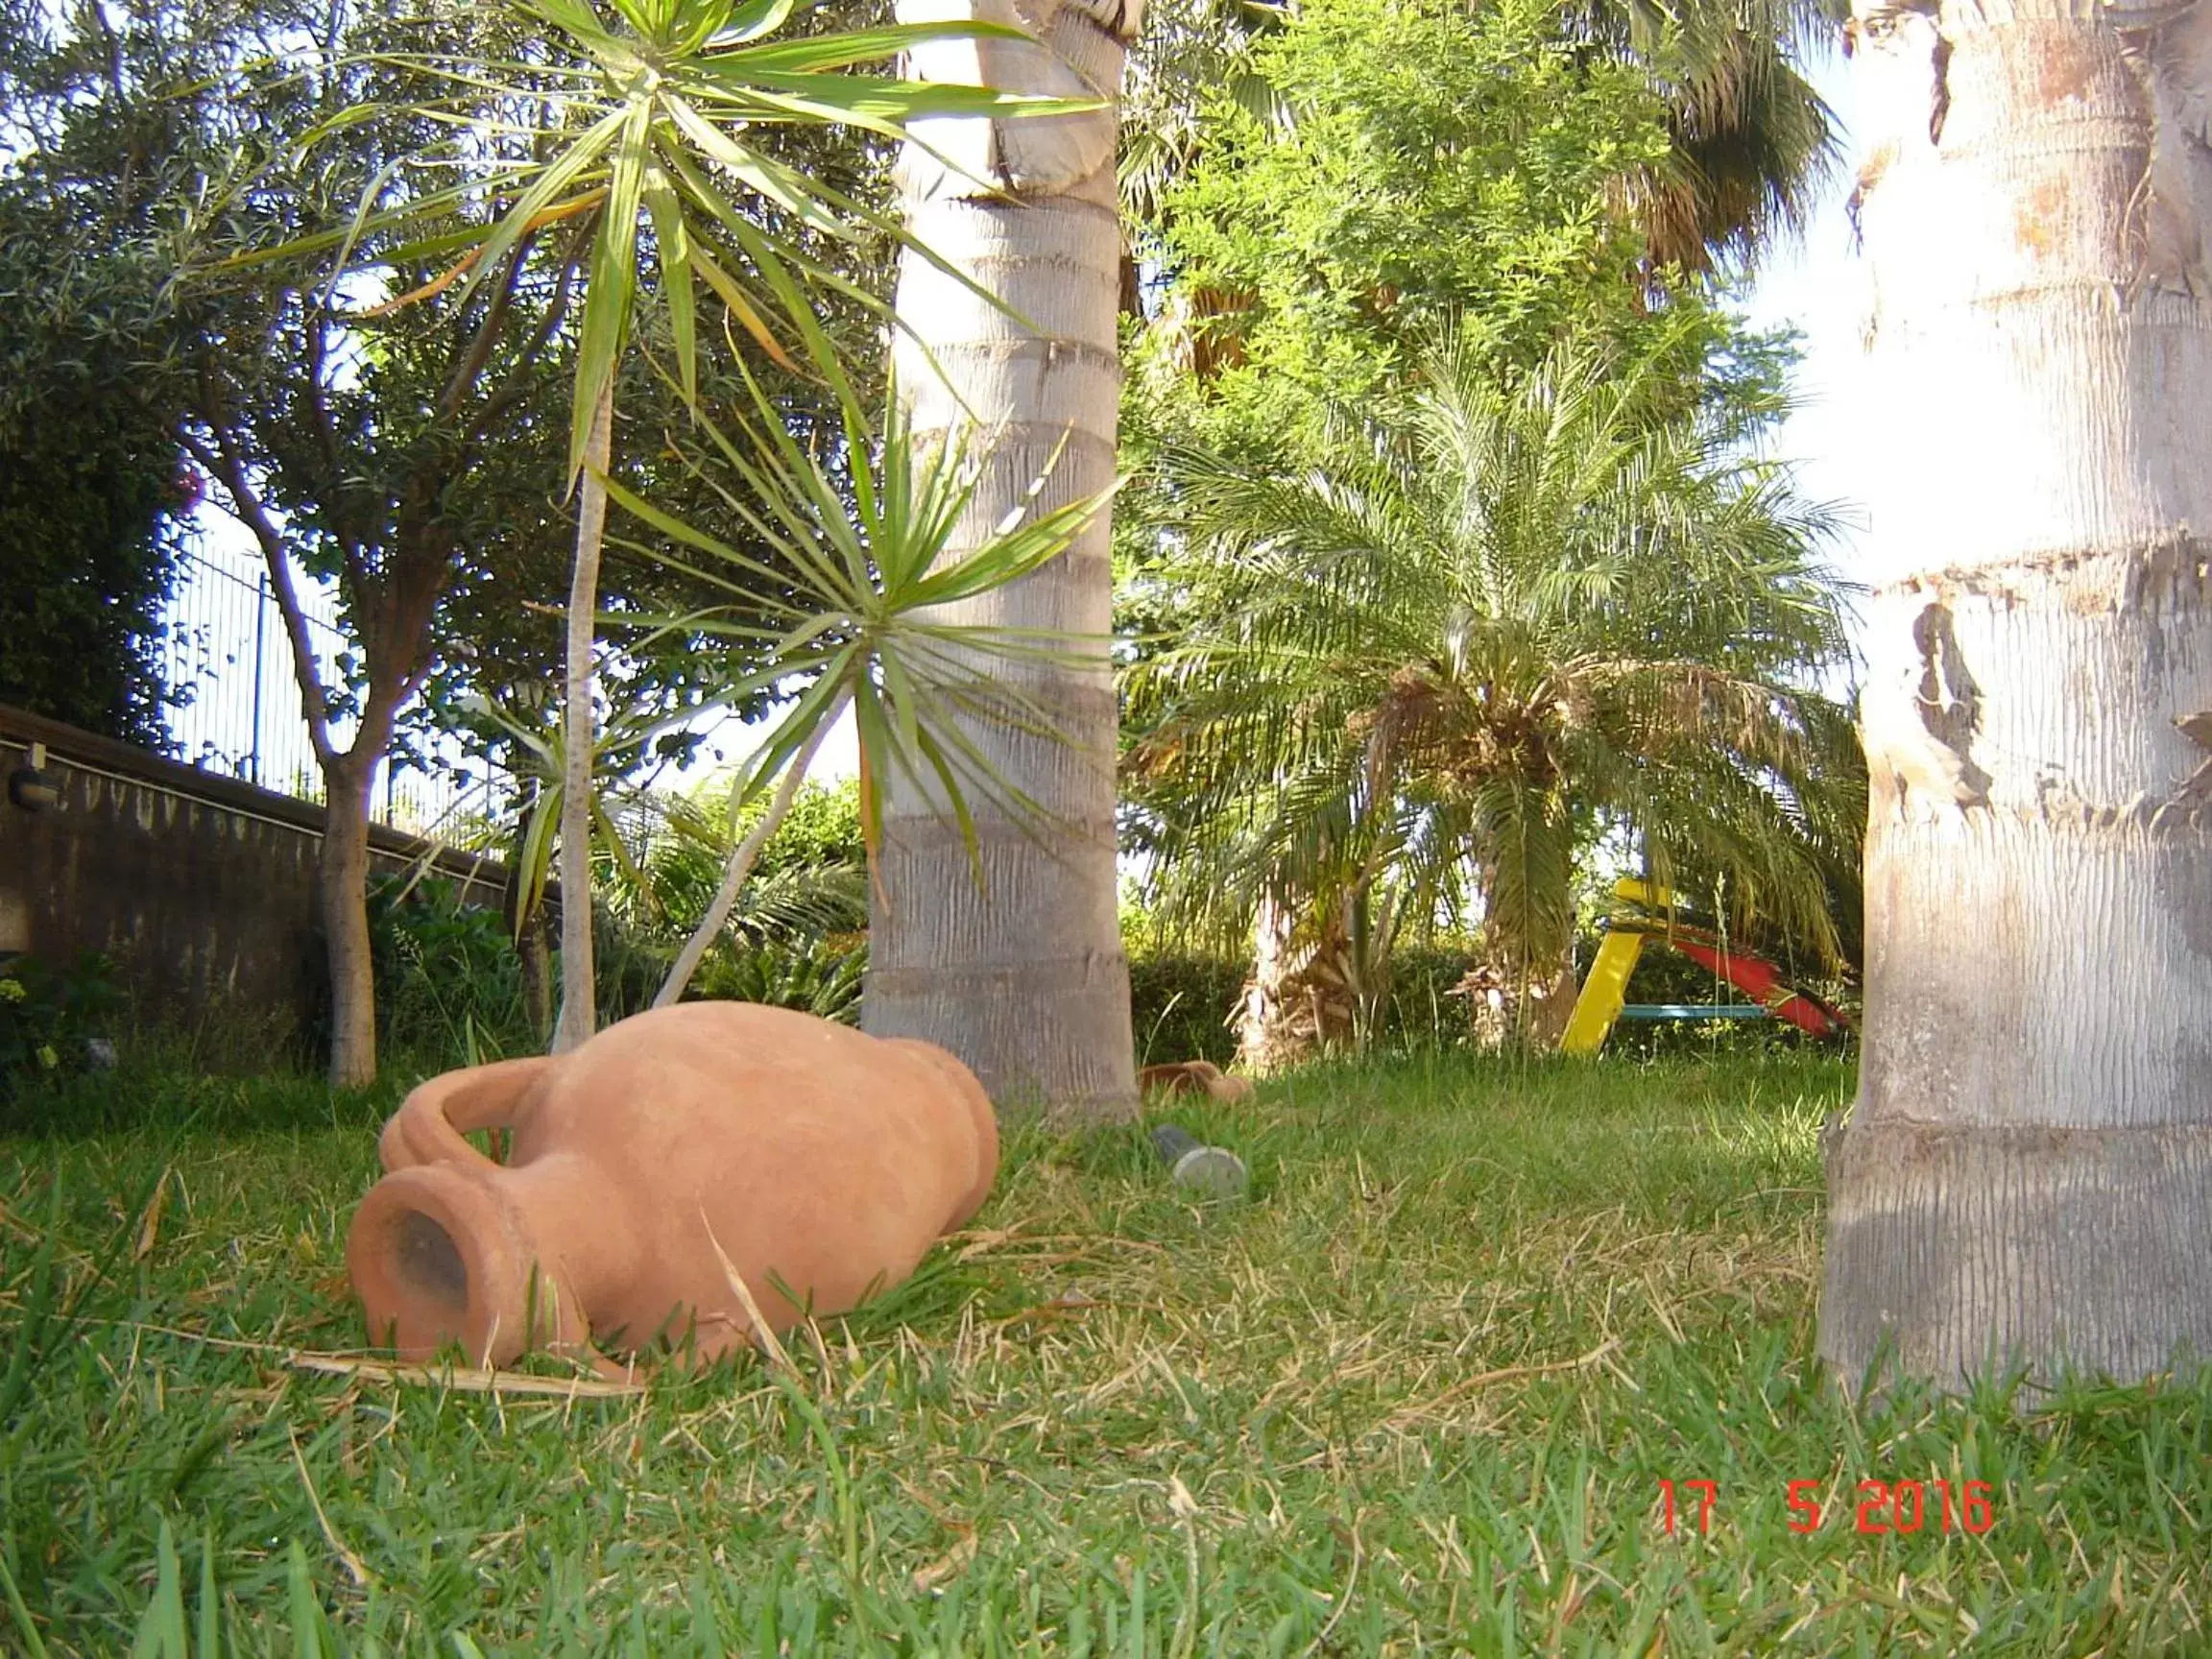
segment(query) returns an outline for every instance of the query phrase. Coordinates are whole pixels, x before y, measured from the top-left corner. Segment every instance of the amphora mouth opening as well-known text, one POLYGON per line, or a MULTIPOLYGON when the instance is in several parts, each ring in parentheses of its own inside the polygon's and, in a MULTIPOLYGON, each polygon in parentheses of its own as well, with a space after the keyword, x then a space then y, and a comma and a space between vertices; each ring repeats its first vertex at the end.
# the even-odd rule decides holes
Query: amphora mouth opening
POLYGON ((464 1166, 429 1163, 392 1173, 366 1196, 348 1238, 348 1264, 374 1340, 416 1361, 428 1358, 456 1342, 473 1364, 507 1365, 531 1347, 580 1340, 585 1335, 581 1312, 536 1262, 538 1251, 523 1217, 508 1200, 464 1166))

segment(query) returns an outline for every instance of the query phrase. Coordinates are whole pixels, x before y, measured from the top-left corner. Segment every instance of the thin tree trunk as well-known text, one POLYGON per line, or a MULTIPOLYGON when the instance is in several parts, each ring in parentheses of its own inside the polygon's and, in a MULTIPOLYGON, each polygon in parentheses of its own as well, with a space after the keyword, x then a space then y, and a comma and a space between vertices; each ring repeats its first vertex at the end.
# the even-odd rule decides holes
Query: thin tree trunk
POLYGON ((325 828, 319 851, 317 877, 319 909, 325 930, 331 995, 331 1022, 328 1077, 332 1086, 359 1088, 373 1084, 377 1070, 376 1023, 373 974, 366 899, 369 805, 375 761, 355 753, 329 758, 323 766, 326 795, 325 828))
POLYGON ((1871 486, 1874 528, 1863 727, 1872 780, 1866 862, 1866 1009, 1859 1095, 1831 1150, 1829 1229, 1819 1349, 1850 1387, 1880 1358, 1949 1387, 2012 1360, 2046 1378, 2067 1365, 2132 1380, 2212 1345, 2212 1103, 2203 1016, 2212 999, 2212 295, 2211 4, 2118 12, 2042 1, 1992 10, 1947 0, 1937 12, 1860 12, 1857 66, 1879 125, 1860 187, 1861 224, 1878 285, 1868 430, 1894 439, 1871 486))
POLYGON ((562 891, 562 1007, 552 1050, 563 1053, 589 1040, 596 1028, 593 916, 589 860, 595 721, 592 704, 594 614, 607 504, 604 478, 611 466, 613 392, 611 378, 593 414, 581 484, 576 549, 566 613, 565 693, 563 725, 564 793, 560 828, 559 867, 562 891))
MULTIPOLYGON (((1081 663, 1005 667, 1070 741, 988 726, 974 735, 1001 774, 1051 814, 1050 844, 1005 812, 977 802, 978 883, 961 832, 936 801, 896 774, 885 780, 884 830, 862 1022, 875 1034, 925 1037, 958 1053, 1000 1103, 1019 1097, 1099 1116, 1131 1116, 1137 1104, 1127 968, 1118 930, 1115 825, 1116 702, 1109 653, 1112 597, 1110 527, 1102 512, 1065 556, 1022 583, 957 609, 951 620, 1053 631, 1086 642, 1081 663)), ((1116 331, 1120 247, 1114 165, 1115 116, 1109 111, 1044 120, 921 122, 917 133, 970 172, 965 178, 911 147, 901 163, 913 234, 1007 307, 993 306, 910 252, 902 260, 898 310, 928 349, 899 336, 894 360, 922 444, 977 422, 995 447, 950 554, 957 556, 988 537, 1059 451, 1036 512, 1097 494, 1114 482, 1119 372, 1116 331)), ((1041 46, 995 40, 922 48, 911 56, 922 77, 1065 94, 1118 93, 1125 39, 1136 21, 1116 0, 1071 0, 1048 14, 1041 46)))
POLYGON ((531 897, 524 858, 529 821, 538 793, 538 784, 531 782, 528 794, 517 804, 515 833, 508 847, 508 870, 502 903, 503 917, 513 937, 518 956, 523 1015, 532 1044, 548 1042, 552 1025, 552 979, 543 902, 531 897))
POLYGON ((786 816, 819 748, 847 703, 842 693, 819 716, 818 724, 787 765, 766 813, 733 852, 715 895, 697 927, 685 943, 651 1005, 657 1009, 678 1001, 708 950, 725 926, 738 894, 763 850, 786 816))
POLYGON ((1265 1076, 1307 1056, 1311 1050, 1310 1029, 1302 1037, 1297 982, 1300 956, 1293 944, 1294 912, 1286 899, 1270 893, 1262 898, 1255 913, 1252 972, 1241 993, 1237 1019, 1239 1070, 1265 1076))

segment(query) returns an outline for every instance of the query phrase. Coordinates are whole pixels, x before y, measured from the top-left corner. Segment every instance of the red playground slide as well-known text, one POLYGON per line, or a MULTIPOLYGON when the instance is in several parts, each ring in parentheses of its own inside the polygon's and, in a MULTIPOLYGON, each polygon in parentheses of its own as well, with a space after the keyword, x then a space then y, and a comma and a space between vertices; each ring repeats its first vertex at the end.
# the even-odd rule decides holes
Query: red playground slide
POLYGON ((1760 956, 1727 952, 1716 947, 1694 942, 1677 934, 1669 941, 1674 949, 1721 977, 1767 1009, 1772 1017, 1790 1022, 1815 1038, 1828 1038, 1839 1029, 1838 1018, 1815 1001, 1782 985, 1779 970, 1760 956))

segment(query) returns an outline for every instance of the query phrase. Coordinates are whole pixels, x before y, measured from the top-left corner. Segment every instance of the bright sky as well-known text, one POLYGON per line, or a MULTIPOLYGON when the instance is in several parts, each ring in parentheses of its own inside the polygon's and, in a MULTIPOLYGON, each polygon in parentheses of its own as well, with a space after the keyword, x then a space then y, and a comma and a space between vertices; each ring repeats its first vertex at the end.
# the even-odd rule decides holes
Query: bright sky
MULTIPOLYGON (((1859 157, 1849 131, 1855 110, 1848 64, 1838 50, 1815 66, 1813 79, 1843 125, 1842 158, 1799 244, 1774 251, 1760 273, 1745 308, 1750 321, 1761 327, 1791 326, 1800 331, 1803 357, 1794 381, 1799 406, 1780 431, 1774 452, 1793 463, 1804 494, 1842 507, 1848 524, 1863 524, 1853 481, 1862 475, 1859 385, 1863 370, 1862 340, 1870 305, 1868 279, 1845 208, 1859 157)), ((1849 570, 1852 544, 1847 534, 1833 551, 1834 562, 1849 570)))

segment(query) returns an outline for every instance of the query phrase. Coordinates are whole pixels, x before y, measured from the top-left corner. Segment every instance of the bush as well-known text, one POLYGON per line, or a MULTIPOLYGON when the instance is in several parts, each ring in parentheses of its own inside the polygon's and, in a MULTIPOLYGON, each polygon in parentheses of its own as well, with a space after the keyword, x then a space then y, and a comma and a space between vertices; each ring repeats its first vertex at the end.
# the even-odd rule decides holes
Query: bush
POLYGON ((37 958, 17 955, 0 967, 0 1099, 9 1099, 26 1086, 88 1067, 94 1059, 94 1045, 111 1038, 108 1023, 123 1003, 110 962, 99 953, 86 952, 68 969, 58 969, 37 958))
POLYGON ((1378 1039, 1382 1049, 1455 1047, 1469 1043, 1472 1033, 1467 998, 1451 994, 1478 961, 1478 953, 1465 947, 1406 946, 1392 952, 1389 1000, 1378 1039))
MULTIPOLYGON (((1226 1066, 1236 1058, 1237 1036, 1232 1024, 1250 969, 1245 959, 1215 955, 1139 951, 1130 959, 1133 1026, 1140 1066, 1202 1058, 1226 1066)), ((1468 1037, 1465 999, 1448 995, 1476 959, 1465 948, 1402 948, 1391 955, 1391 990, 1373 1046, 1384 1050, 1457 1046, 1468 1037)))
MULTIPOLYGON (((601 904, 594 909, 594 958, 598 1024, 602 1027, 649 1009, 676 956, 678 944, 661 941, 635 927, 601 904)), ((554 959, 555 999, 558 1006, 558 952, 554 959)))
POLYGON ((387 1052, 456 1064, 480 1056, 533 1052, 541 1041, 526 1018, 519 954, 498 909, 466 902, 457 882, 431 876, 411 882, 398 876, 385 876, 371 882, 368 902, 380 1045, 387 1052))
POLYGON ((694 980, 689 994, 696 998, 739 1000, 797 1010, 855 1026, 859 1021, 861 987, 867 961, 866 941, 848 935, 803 943, 771 942, 748 948, 718 950, 708 957, 694 980))
POLYGON ((1236 1057, 1237 1039, 1231 1024, 1247 974, 1248 964, 1224 957, 1162 952, 1134 954, 1129 963, 1134 1035, 1139 1066, 1203 1059, 1226 1066, 1236 1057))

